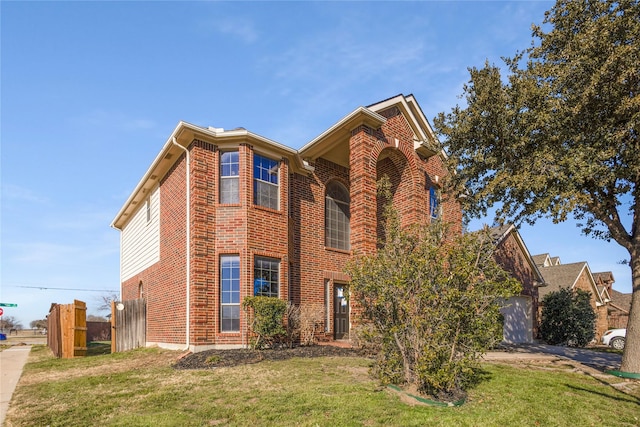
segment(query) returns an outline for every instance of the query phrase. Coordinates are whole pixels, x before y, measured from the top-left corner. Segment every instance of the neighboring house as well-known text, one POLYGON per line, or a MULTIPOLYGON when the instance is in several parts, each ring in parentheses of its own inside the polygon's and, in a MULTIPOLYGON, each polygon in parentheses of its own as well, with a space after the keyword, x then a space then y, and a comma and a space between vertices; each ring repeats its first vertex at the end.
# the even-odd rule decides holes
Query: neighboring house
POLYGON ((494 258, 499 265, 521 283, 522 290, 520 295, 508 299, 501 311, 504 317, 503 337, 506 343, 532 343, 538 332, 538 287, 545 286, 544 280, 540 272, 515 226, 509 224, 504 226, 491 228, 490 233, 495 243, 496 247, 494 254, 494 258))
POLYGON ((607 304, 608 314, 608 329, 627 328, 628 319, 631 303, 631 294, 618 292, 612 288, 615 281, 612 271, 593 273, 594 279, 601 293, 603 301, 607 304))
POLYGON ((548 286, 540 289, 540 300, 543 304, 543 298, 551 292, 557 291, 561 288, 580 289, 590 293, 591 306, 596 314, 595 339, 599 341, 600 337, 608 328, 608 321, 607 304, 603 299, 589 267, 587 262, 581 262, 566 264, 562 264, 558 257, 550 257, 548 253, 534 256, 545 282, 548 286))
POLYGON ((547 267, 555 265, 559 265, 562 263, 561 262, 559 257, 552 257, 551 258, 549 254, 541 254, 537 255, 533 255, 532 258, 536 265, 540 267, 547 267))
POLYGON ((608 271, 609 272, 593 272, 592 275, 596 284, 599 293, 603 302, 607 304, 611 302, 611 298, 612 286, 615 281, 612 272, 608 271))
POLYGON ((382 214, 376 192, 376 182, 385 175, 390 178, 393 201, 403 225, 441 221, 451 224, 452 233, 462 233, 462 212, 456 200, 441 193, 441 182, 448 173, 444 163, 444 153, 414 96, 399 95, 370 106, 357 108, 298 151, 244 129, 204 128, 180 121, 111 224, 121 231, 121 299, 145 298, 147 307, 146 344, 195 351, 248 345, 247 316, 240 306, 245 297, 255 295, 275 297, 302 305, 322 305, 324 312, 324 338, 346 339, 357 316, 357 307, 347 301, 349 278, 343 271, 352 254, 374 253, 382 233, 382 214))
POLYGON ((627 327, 631 305, 632 293, 622 293, 612 289, 610 293, 611 300, 608 306, 609 312, 609 329, 623 328, 627 327))

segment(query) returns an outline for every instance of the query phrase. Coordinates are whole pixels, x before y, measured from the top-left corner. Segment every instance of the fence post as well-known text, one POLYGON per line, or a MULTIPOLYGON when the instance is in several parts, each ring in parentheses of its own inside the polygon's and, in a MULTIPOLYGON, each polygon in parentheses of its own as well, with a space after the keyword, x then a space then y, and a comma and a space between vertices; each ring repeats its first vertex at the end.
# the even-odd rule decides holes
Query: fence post
POLYGON ((116 352, 117 332, 116 334, 117 329, 116 320, 116 314, 115 301, 111 300, 111 304, 111 352, 112 354, 116 352))

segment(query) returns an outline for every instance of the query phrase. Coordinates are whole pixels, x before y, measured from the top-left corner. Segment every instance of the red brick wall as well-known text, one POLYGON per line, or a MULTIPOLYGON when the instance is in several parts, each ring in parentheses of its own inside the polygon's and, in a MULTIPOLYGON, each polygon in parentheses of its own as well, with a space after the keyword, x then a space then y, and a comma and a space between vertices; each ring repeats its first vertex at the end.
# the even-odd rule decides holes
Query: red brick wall
POLYGON ((218 178, 218 165, 219 153, 214 145, 203 141, 194 141, 191 147, 191 260, 191 280, 190 345, 203 345, 215 342, 216 333, 219 328, 219 323, 217 299, 218 295, 216 249, 217 224, 218 178))
POLYGON ((538 288, 534 286, 534 282, 538 279, 526 256, 513 233, 511 233, 499 243, 494 253, 494 258, 499 265, 521 283, 523 287, 521 295, 532 297, 532 309, 533 337, 538 337, 538 311, 539 301, 538 288))
POLYGON ((580 289, 587 292, 591 295, 590 302, 593 309, 596 314, 595 334, 596 333, 595 339, 599 341, 599 340, 602 335, 608 328, 608 315, 606 305, 598 307, 596 303, 597 297, 594 292, 589 275, 589 273, 585 268, 575 283, 575 288, 580 289))

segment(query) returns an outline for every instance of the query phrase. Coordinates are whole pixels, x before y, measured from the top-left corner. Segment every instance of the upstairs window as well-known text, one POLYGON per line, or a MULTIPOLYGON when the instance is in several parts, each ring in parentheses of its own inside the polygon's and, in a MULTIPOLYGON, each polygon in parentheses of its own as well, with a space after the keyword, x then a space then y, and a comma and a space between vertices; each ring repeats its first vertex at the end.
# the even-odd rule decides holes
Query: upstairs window
POLYGON ((332 181, 326 186, 325 207, 325 246, 332 248, 343 250, 350 250, 350 196, 348 191, 343 185, 336 181, 332 181))
POLYGON ((279 170, 279 166, 278 161, 274 160, 255 154, 254 157, 254 165, 253 169, 254 175, 254 204, 276 210, 278 210, 279 190, 278 182, 279 170))
POLYGON ((432 185, 429 189, 429 195, 430 215, 431 219, 438 219, 440 215, 440 203, 439 192, 437 188, 432 185))
POLYGON ((239 204, 239 155, 238 151, 231 151, 229 152, 222 152, 220 158, 220 203, 227 204, 239 204))
POLYGON ((262 257, 255 257, 254 270, 254 296, 279 297, 279 273, 280 261, 277 259, 262 257))

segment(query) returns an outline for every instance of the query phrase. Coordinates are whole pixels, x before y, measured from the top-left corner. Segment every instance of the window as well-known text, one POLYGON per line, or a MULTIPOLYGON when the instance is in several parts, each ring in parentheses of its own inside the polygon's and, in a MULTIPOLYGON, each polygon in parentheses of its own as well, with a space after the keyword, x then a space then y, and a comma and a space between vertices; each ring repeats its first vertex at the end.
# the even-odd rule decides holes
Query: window
POLYGON ((350 196, 348 191, 343 185, 336 181, 332 181, 327 185, 325 201, 325 245, 332 248, 344 250, 349 250, 350 246, 350 196))
POLYGON ((278 162, 255 154, 254 157, 254 204, 277 210, 278 208, 278 162))
POLYGON ((220 295, 221 305, 221 332, 236 332, 240 330, 240 265, 239 256, 233 255, 223 255, 220 259, 220 271, 221 291, 220 295))
POLYGON ((220 203, 229 204, 235 204, 239 203, 239 155, 238 151, 232 151, 230 152, 222 152, 220 158, 220 203))
POLYGON ((254 267, 254 295, 256 296, 279 297, 279 260, 270 258, 260 257, 256 257, 254 267))
POLYGON ((430 218, 437 219, 439 216, 440 209, 439 192, 437 188, 432 185, 429 189, 430 218))

